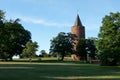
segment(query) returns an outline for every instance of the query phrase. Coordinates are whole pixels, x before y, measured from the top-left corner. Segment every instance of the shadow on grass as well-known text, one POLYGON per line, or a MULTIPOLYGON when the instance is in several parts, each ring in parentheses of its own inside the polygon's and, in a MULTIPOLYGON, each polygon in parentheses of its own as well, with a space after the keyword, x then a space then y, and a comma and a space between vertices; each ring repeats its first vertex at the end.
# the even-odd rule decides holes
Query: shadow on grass
POLYGON ((75 61, 62 61, 50 60, 34 61, 31 63, 30 63, 27 61, 22 60, 23 63, 17 64, 16 63, 22 62, 18 60, 14 61, 9 64, 0 64, 0 80, 31 80, 120 80, 120 67, 118 66, 111 66, 113 67, 107 66, 101 66, 94 64, 88 64, 75 61), (10 74, 6 76, 6 74, 10 74), (25 62, 27 63, 24 63, 25 62))

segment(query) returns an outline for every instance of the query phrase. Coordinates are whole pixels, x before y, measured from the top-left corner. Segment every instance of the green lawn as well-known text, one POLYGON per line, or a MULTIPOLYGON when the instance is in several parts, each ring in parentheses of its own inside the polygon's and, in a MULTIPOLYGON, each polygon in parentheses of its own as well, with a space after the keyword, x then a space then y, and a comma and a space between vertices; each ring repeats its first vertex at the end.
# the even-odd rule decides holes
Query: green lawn
POLYGON ((112 67, 100 66, 96 64, 86 64, 78 62, 67 61, 63 62, 53 61, 48 62, 50 61, 43 62, 45 61, 41 62, 30 62, 32 63, 28 62, 0 62, 0 80, 120 80, 120 66, 112 67))

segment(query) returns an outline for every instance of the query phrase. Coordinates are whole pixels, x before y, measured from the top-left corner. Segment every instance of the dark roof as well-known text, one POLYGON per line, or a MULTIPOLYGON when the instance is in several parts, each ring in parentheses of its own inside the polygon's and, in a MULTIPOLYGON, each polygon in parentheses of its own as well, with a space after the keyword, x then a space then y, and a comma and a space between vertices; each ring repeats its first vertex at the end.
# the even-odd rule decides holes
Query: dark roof
POLYGON ((78 14, 77 15, 76 20, 74 26, 78 26, 82 27, 82 24, 78 14))

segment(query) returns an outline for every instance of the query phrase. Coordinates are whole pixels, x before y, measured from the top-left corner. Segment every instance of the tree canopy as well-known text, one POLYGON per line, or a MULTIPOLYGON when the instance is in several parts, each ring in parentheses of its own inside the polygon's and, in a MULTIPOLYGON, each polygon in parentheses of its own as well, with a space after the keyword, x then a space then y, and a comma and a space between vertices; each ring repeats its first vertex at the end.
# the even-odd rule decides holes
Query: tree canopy
POLYGON ((46 51, 45 50, 41 50, 40 53, 40 55, 38 56, 44 57, 48 57, 48 55, 46 51))
POLYGON ((98 54, 101 61, 101 65, 117 65, 118 62, 120 62, 120 13, 118 12, 116 13, 110 13, 110 15, 106 15, 103 19, 102 22, 102 27, 101 25, 99 35, 98 38, 99 36, 98 45, 98 50, 99 54, 98 54))
POLYGON ((76 52, 77 54, 80 58, 80 60, 84 60, 87 61, 87 55, 86 48, 86 44, 85 39, 79 39, 78 44, 77 42, 76 52))
POLYGON ((5 16, 4 14, 6 13, 1 10, 0 11, 0 20, 3 20, 5 16))
POLYGON ((30 58, 31 61, 31 58, 36 56, 36 53, 38 46, 37 42, 28 41, 26 44, 26 46, 23 50, 22 55, 21 53, 22 57, 25 57, 30 58))
POLYGON ((96 55, 97 49, 95 43, 93 42, 97 40, 94 38, 88 38, 90 39, 86 39, 86 50, 88 55, 89 53, 89 57, 92 59, 96 59, 96 55))
POLYGON ((4 13, 1 11, 0 12, 0 17, 1 15, 0 19, 1 17, 0 22, 0 38, 1 36, 0 41, 0 58, 8 60, 6 59, 10 58, 8 59, 12 60, 12 58, 14 55, 18 55, 21 54, 23 49, 24 49, 25 45, 29 40, 30 42, 31 36, 31 34, 28 30, 24 29, 24 27, 19 23, 19 19, 13 20, 5 20, 5 19, 3 20, 4 13))
POLYGON ((63 60, 65 55, 69 53, 72 53, 72 47, 73 49, 72 41, 72 37, 73 39, 72 34, 68 33, 60 32, 58 35, 51 40, 50 52, 53 53, 57 53, 61 54, 62 58, 60 59, 63 60))

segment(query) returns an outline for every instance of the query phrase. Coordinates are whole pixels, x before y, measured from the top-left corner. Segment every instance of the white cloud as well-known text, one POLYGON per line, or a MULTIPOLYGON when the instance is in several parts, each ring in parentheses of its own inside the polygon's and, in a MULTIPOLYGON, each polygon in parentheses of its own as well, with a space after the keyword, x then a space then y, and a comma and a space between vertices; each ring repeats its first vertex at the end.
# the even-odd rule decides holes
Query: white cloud
POLYGON ((19 16, 19 17, 23 22, 30 23, 37 24, 45 26, 56 27, 71 27, 71 24, 67 23, 61 23, 49 21, 41 19, 37 19, 29 17, 27 17, 19 16))

